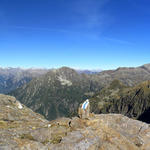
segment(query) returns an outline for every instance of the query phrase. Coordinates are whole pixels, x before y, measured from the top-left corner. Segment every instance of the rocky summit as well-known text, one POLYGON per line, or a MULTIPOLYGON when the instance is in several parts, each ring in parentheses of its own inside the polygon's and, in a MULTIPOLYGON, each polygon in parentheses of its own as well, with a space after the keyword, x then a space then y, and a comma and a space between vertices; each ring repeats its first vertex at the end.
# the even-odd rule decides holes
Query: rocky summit
POLYGON ((89 119, 81 119, 77 117, 71 118, 62 118, 55 120, 51 121, 47 121, 44 117, 34 112, 22 104, 13 97, 4 95, 0 95, 0 150, 150 150, 150 128, 148 124, 135 120, 129 118, 119 114, 98 114, 100 115, 90 114, 89 119))

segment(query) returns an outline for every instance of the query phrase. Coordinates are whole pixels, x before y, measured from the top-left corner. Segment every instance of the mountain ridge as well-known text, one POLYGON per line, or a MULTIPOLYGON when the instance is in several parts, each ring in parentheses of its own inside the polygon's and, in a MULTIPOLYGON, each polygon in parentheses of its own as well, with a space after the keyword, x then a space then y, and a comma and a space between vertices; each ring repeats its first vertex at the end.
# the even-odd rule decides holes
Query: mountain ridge
POLYGON ((148 114, 150 114, 150 105, 150 79, 149 81, 145 81, 133 87, 128 87, 122 84, 120 81, 115 80, 109 85, 111 86, 106 87, 99 92, 99 94, 95 95, 91 100, 91 106, 92 110, 96 113, 120 113, 127 116, 131 118, 137 119, 150 123, 150 119, 148 118, 148 114))
POLYGON ((28 106, 34 110, 34 111, 39 112, 49 119, 54 119, 58 117, 72 115, 70 114, 75 114, 79 104, 85 99, 89 97, 93 93, 97 91, 101 88, 97 81, 92 81, 87 74, 79 74, 74 70, 67 67, 64 67, 59 69, 50 71, 46 74, 45 75, 38 78, 33 79, 32 81, 22 87, 11 93, 10 94, 15 96, 24 104, 28 106))
POLYGON ((28 69, 14 68, 8 67, 10 68, 0 68, 0 93, 7 93, 18 88, 32 80, 33 78, 38 77, 48 72, 48 70, 44 69, 28 69))

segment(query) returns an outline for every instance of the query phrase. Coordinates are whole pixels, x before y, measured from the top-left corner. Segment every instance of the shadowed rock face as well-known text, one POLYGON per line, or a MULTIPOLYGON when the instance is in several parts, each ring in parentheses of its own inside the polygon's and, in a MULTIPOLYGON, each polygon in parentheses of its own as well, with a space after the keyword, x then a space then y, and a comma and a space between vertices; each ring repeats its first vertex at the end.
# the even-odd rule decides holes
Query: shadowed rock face
POLYGON ((150 108, 149 108, 143 112, 138 118, 138 120, 148 123, 150 123, 150 108))
POLYGON ((150 146, 150 128, 148 124, 138 121, 130 119, 122 115, 116 114, 106 114, 97 115, 91 114, 88 120, 75 117, 71 119, 67 118, 61 118, 50 122, 46 120, 40 115, 32 111, 25 106, 21 104, 13 97, 4 95, 0 95, 0 150, 121 150, 148 150, 150 146))
POLYGON ((91 104, 91 108, 93 112, 98 113, 120 113, 132 118, 138 119, 149 123, 150 121, 149 117, 150 113, 150 81, 146 81, 136 86, 132 87, 128 87, 123 84, 119 81, 118 80, 114 80, 110 85, 102 90, 90 100, 91 104))

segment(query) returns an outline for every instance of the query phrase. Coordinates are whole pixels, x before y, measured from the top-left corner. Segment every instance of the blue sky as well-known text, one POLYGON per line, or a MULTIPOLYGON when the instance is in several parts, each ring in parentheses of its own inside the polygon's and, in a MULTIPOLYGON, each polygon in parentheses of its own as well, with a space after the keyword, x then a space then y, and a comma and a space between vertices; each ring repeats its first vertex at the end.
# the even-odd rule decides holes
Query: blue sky
POLYGON ((146 63, 150 63, 150 1, 146 0, 0 0, 0 66, 5 67, 36 67, 55 68, 63 66, 84 69, 114 69, 118 67, 138 66, 146 63))

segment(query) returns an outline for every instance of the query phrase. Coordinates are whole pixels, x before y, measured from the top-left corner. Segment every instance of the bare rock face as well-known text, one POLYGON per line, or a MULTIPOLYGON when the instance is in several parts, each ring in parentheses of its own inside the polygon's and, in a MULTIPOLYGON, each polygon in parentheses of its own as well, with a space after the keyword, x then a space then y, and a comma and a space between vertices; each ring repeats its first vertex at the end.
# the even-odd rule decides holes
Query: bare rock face
POLYGON ((62 118, 55 120, 49 122, 40 115, 32 111, 25 106, 21 104, 13 97, 4 95, 0 95, 0 150, 150 150, 150 129, 149 124, 144 123, 136 120, 130 119, 122 115, 116 114, 110 114, 90 115, 87 119, 83 119, 76 117, 71 119, 67 118, 62 118))

